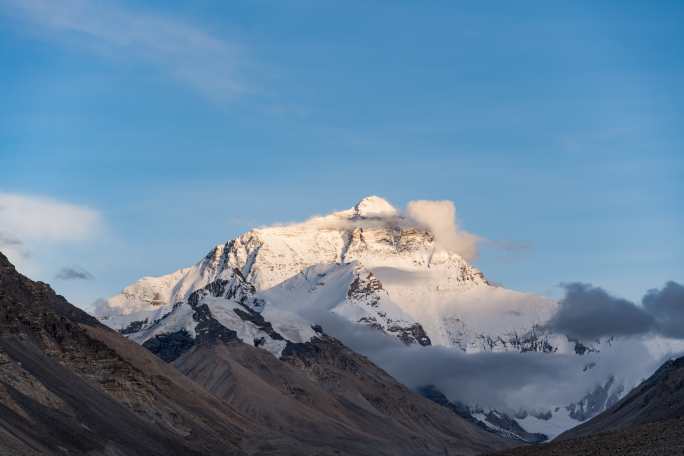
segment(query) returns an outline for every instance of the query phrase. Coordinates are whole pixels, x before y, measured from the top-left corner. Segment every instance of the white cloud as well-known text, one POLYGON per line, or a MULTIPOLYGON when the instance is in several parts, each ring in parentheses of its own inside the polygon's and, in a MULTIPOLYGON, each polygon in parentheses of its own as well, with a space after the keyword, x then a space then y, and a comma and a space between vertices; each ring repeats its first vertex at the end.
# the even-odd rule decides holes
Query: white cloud
POLYGON ((445 249, 458 253, 465 259, 469 261, 477 258, 479 237, 463 230, 458 226, 455 207, 452 201, 445 200, 441 201, 427 200, 418 200, 409 202, 406 209, 406 215, 417 223, 423 226, 431 231, 435 237, 436 243, 445 249))
POLYGON ((23 266, 30 255, 33 246, 74 241, 84 241, 90 239, 100 231, 103 225, 101 217, 98 212, 92 209, 44 197, 26 195, 10 193, 0 193, 0 249, 19 267, 23 266))
POLYGON ((79 0, 0 0, 0 5, 5 5, 43 30, 47 30, 68 42, 92 51, 118 59, 139 58, 162 68, 172 77, 214 100, 229 98, 244 92, 245 88, 236 75, 239 57, 238 46, 219 39, 197 27, 153 13, 131 10, 111 2, 79 0))
POLYGON ((47 241, 51 242, 84 240, 90 238, 95 230, 99 228, 101 221, 100 216, 95 210, 49 198, 9 193, 0 193, 0 231, 20 241, 47 241))

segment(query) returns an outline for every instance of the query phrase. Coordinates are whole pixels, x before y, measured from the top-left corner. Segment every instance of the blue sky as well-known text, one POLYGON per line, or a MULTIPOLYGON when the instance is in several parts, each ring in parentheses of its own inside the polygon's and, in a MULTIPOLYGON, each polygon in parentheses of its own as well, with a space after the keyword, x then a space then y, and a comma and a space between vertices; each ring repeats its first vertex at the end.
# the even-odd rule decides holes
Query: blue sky
POLYGON ((0 0, 0 193, 82 211, 46 236, 57 220, 18 208, 10 224, 0 210, 0 237, 25 272, 50 283, 78 305, 88 305, 97 297, 110 295, 142 275, 163 274, 197 261, 211 247, 255 225, 297 220, 351 206, 362 196, 378 193, 400 207, 414 199, 453 199, 462 226, 488 240, 476 264, 493 280, 512 288, 554 295, 557 283, 577 280, 598 284, 619 295, 638 300, 646 289, 662 286, 666 280, 684 280, 684 152, 684 4, 680 2, 503 2, 165 1, 0 0), (90 271, 92 280, 64 280, 55 278, 63 267, 90 271))

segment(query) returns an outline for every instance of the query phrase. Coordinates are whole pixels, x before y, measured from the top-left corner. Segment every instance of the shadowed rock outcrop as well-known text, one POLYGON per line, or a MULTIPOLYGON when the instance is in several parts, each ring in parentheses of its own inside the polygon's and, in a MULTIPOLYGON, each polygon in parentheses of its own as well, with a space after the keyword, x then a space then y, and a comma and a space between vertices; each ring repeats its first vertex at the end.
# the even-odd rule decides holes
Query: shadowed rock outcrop
POLYGON ((100 324, 96 319, 70 304, 44 283, 34 282, 19 274, 4 256, 0 253, 0 428, 7 438, 0 439, 0 449, 8 454, 138 454, 155 455, 244 454, 239 446, 251 423, 145 350, 100 324))

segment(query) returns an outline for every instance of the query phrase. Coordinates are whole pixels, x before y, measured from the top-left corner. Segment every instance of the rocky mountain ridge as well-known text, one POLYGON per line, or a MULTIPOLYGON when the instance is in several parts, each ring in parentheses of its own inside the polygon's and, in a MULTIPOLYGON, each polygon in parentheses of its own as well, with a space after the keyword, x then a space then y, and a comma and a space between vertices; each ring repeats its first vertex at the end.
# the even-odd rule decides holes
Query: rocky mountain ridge
POLYGON ((357 294, 348 288, 348 309, 360 309, 365 312, 348 312, 360 322, 391 332, 412 343, 433 344, 458 347, 465 351, 551 350, 548 340, 534 332, 535 325, 544 321, 554 310, 554 302, 540 297, 491 286, 482 273, 457 254, 439 248, 432 233, 403 216, 382 198, 366 197, 350 209, 296 224, 255 229, 215 248, 194 266, 157 278, 145 277, 108 300, 95 313, 106 325, 119 330, 143 329, 170 311, 175 304, 186 299, 190 293, 218 279, 230 279, 236 269, 259 292, 266 293, 292 279, 312 267, 330 271, 336 267, 344 269, 348 264, 358 264, 358 275, 372 276, 388 308, 364 315, 375 307, 369 300, 365 305, 352 302, 357 294), (487 303, 506 301, 495 309, 487 308, 487 303), (480 315, 468 315, 468 308, 475 308, 480 315), (462 305, 452 309, 454 300, 462 305))
POLYGON ((371 362, 330 337, 311 329, 316 336, 305 342, 287 344, 279 358, 240 339, 237 332, 225 327, 207 299, 220 300, 239 307, 224 307, 243 312, 246 320, 277 341, 277 333, 252 310, 260 304, 251 298, 253 290, 236 274, 233 281, 217 281, 189 296, 190 308, 196 314, 193 343, 167 364, 142 347, 100 324, 97 320, 66 302, 45 284, 33 282, 19 274, 0 253, 0 454, 22 455, 232 455, 252 454, 267 455, 390 455, 399 453, 416 455, 471 454, 508 446, 506 442, 477 428, 456 415, 408 390, 371 362))
MULTIPOLYGON (((167 360, 174 359, 194 344, 198 322, 197 298, 208 315, 230 331, 242 342, 268 351, 279 359, 288 344, 306 343, 316 336, 324 311, 352 323, 366 326, 397 338, 403 344, 421 346, 441 346, 469 353, 496 352, 571 354, 598 353, 600 343, 574 341, 562 335, 549 333, 543 326, 557 310, 557 302, 546 298, 491 285, 483 274, 457 253, 444 248, 429 229, 399 211, 380 197, 366 197, 350 209, 310 219, 301 223, 257 228, 215 247, 195 265, 164 276, 142 278, 99 306, 96 313, 100 321, 160 354, 167 360), (214 294, 217 284, 242 291, 237 299, 214 294)), ((575 399, 572 404, 549 404, 550 419, 536 419, 546 413, 522 413, 519 422, 531 434, 555 435, 600 411, 623 392, 621 384, 612 383, 575 399)), ((518 419, 495 410, 485 410, 482 417, 491 416, 499 425, 518 419)))

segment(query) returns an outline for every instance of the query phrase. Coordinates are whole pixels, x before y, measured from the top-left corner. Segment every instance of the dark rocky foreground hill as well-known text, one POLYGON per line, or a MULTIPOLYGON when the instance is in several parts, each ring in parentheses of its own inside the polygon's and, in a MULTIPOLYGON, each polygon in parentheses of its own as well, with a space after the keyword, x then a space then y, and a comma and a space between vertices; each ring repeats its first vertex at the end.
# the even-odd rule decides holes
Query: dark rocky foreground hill
POLYGON ((549 444, 536 447, 523 447, 496 454, 516 456, 547 456, 566 455, 571 456, 636 455, 655 456, 684 455, 684 357, 664 363, 650 378, 643 382, 615 405, 588 421, 562 434, 549 444))
POLYGON ((264 351, 234 340, 213 339, 197 345, 170 364, 103 325, 53 292, 45 283, 34 282, 19 274, 0 252, 0 455, 203 455, 276 454, 331 455, 336 454, 381 455, 386 454, 445 455, 476 454, 506 447, 509 443, 482 430, 448 410, 406 389, 369 361, 326 335, 288 351, 280 361, 264 351))

